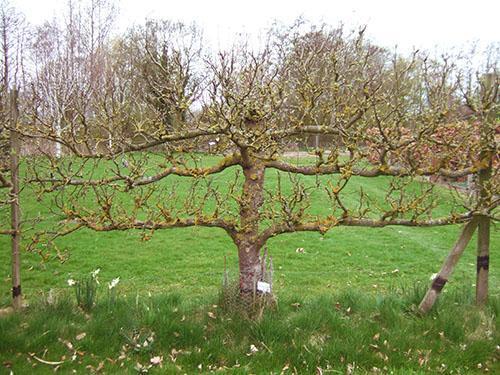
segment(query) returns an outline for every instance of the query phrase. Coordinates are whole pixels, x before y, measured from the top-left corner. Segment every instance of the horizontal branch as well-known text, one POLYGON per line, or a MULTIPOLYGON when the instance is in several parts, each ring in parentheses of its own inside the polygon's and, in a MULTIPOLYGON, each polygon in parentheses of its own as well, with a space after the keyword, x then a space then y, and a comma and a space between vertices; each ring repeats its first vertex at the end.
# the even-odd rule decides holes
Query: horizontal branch
MULTIPOLYGON (((477 173, 480 169, 476 167, 470 167, 458 170, 440 169, 431 168, 423 169, 411 169, 384 165, 366 168, 361 168, 357 167, 349 169, 349 174, 353 176, 369 177, 386 176, 396 176, 401 177, 417 175, 420 176, 427 176, 436 175, 451 178, 458 178, 477 173)), ((341 165, 335 164, 325 164, 318 166, 299 166, 276 160, 266 162, 265 166, 268 168, 273 168, 281 171, 306 175, 325 175, 342 173, 342 169, 347 168, 345 164, 341 165)))
POLYGON ((236 165, 240 163, 241 159, 239 154, 236 153, 232 155, 225 158, 220 162, 214 166, 203 168, 183 168, 173 167, 167 168, 155 175, 141 178, 133 181, 132 185, 137 186, 149 184, 161 180, 169 175, 173 175, 189 177, 194 177, 205 176, 213 174, 219 173, 228 168, 236 165))
POLYGON ((296 127, 284 130, 280 130, 270 133, 274 136, 279 136, 283 137, 297 135, 315 134, 330 135, 337 135, 341 134, 340 130, 336 128, 328 126, 315 126, 312 125, 308 126, 296 127))
POLYGON ((129 187, 145 185, 156 182, 170 175, 173 175, 187 177, 196 177, 205 176, 222 172, 224 170, 240 163, 240 155, 236 153, 225 158, 220 162, 213 166, 202 168, 182 168, 174 166, 163 169, 161 172, 151 176, 134 179, 124 175, 119 175, 108 178, 100 179, 86 179, 82 178, 74 179, 73 178, 61 179, 54 178, 48 179, 34 179, 29 182, 44 183, 50 183, 54 184, 54 188, 61 186, 65 186, 69 185, 74 186, 104 186, 114 182, 125 181, 129 187))
POLYGON ((424 220, 392 219, 388 220, 347 217, 340 217, 342 218, 331 217, 319 220, 301 223, 287 223, 285 222, 273 225, 268 228, 261 233, 259 240, 262 244, 270 238, 285 233, 289 233, 303 231, 309 231, 325 233, 334 227, 341 226, 348 226, 365 227, 380 228, 388 226, 428 227, 450 225, 467 222, 473 217, 473 213, 470 212, 459 215, 453 215, 441 218, 424 220))
MULTIPOLYGON (((280 136, 284 137, 288 136, 306 134, 315 134, 332 135, 336 135, 343 134, 342 130, 340 130, 338 125, 307 125, 303 126, 298 126, 290 128, 284 130, 280 130, 269 133, 274 136, 280 136)), ((347 129, 349 128, 361 119, 366 110, 361 108, 347 123, 339 125, 343 128, 340 129, 347 129)))
POLYGON ((80 145, 58 136, 54 134, 37 134, 26 132, 19 132, 23 137, 33 139, 38 139, 50 141, 58 143, 67 148, 76 156, 81 158, 98 159, 103 158, 108 159, 125 153, 142 151, 165 144, 170 143, 189 140, 201 137, 219 135, 224 134, 225 131, 221 129, 216 129, 214 130, 194 130, 183 132, 177 132, 173 134, 163 135, 157 139, 138 144, 126 143, 120 147, 118 147, 114 150, 108 150, 105 152, 83 152, 79 149, 80 145))
POLYGON ((173 134, 165 135, 156 140, 141 144, 138 145, 128 144, 118 152, 116 154, 127 152, 141 151, 164 144, 173 142, 182 141, 188 140, 201 137, 219 135, 224 133, 224 130, 218 129, 214 130, 193 130, 186 132, 178 132, 173 134))
POLYGON ((116 230, 121 231, 133 229, 152 230, 175 228, 181 228, 198 226, 205 227, 215 227, 223 229, 232 237, 236 235, 236 224, 217 218, 212 218, 200 217, 198 218, 178 218, 167 221, 157 221, 145 220, 147 221, 136 220, 129 222, 125 222, 105 224, 100 224, 81 218, 76 219, 77 225, 86 227, 99 232, 116 230))

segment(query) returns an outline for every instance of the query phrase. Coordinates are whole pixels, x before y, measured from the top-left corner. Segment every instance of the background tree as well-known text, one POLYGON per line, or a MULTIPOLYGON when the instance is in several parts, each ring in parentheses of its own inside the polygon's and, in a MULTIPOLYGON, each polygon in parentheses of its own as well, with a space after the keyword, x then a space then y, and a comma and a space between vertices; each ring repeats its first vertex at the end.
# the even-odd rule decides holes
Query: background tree
POLYGON ((163 124, 168 127, 168 131, 179 131, 192 115, 191 111, 193 103, 199 99, 202 91, 203 76, 200 70, 203 39, 201 31, 194 25, 188 26, 181 23, 175 23, 167 21, 148 21, 144 26, 131 31, 128 40, 136 58, 135 66, 141 75, 143 86, 143 94, 163 124))
POLYGON ((23 56, 25 52, 26 39, 28 35, 23 17, 12 8, 7 1, 1 1, 0 6, 0 38, 1 64, 2 68, 1 75, 0 100, 0 183, 0 211, 7 211, 10 207, 10 215, 0 215, 5 218, 9 218, 9 224, 0 222, 0 234, 7 234, 12 236, 12 272, 11 276, 12 284, 13 308, 18 309, 22 307, 21 290, 20 259, 21 223, 19 161, 21 150, 21 138, 19 130, 19 116, 18 89, 24 78, 23 56))
MULTIPOLYGON (((93 0, 86 3, 68 1, 66 15, 62 25, 55 20, 45 23, 36 30, 32 46, 33 63, 36 66, 32 88, 33 102, 37 106, 32 113, 38 123, 43 123, 44 129, 52 128, 51 140, 66 137, 77 138, 81 132, 88 134, 87 141, 80 143, 77 147, 91 149, 101 146, 98 142, 90 142, 91 135, 99 138, 89 126, 80 120, 88 113, 94 112, 94 97, 105 91, 103 87, 106 83, 106 74, 110 71, 107 61, 109 34, 113 21, 114 8, 108 0, 93 0), (42 101, 37 99, 43 97, 42 101)), ((53 142, 55 157, 61 157, 63 151, 61 143, 53 142)), ((101 128, 100 130, 107 139, 112 139, 109 129, 101 128)), ((45 147, 44 152, 51 152, 45 147)))

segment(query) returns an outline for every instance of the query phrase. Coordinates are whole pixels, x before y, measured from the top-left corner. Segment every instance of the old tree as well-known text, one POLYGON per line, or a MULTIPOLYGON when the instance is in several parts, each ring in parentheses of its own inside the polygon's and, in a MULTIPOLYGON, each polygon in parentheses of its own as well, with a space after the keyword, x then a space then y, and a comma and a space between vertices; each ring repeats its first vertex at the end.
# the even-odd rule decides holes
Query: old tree
MULTIPOLYGON (((495 136, 498 108, 498 75, 474 76, 466 73, 453 57, 434 59, 419 51, 405 58, 369 43, 363 30, 348 34, 341 29, 307 28, 302 24, 270 30, 259 47, 244 40, 227 50, 206 51, 198 29, 175 23, 155 21, 131 30, 126 36, 112 40, 106 35, 92 43, 94 33, 58 44, 65 53, 47 59, 38 66, 37 78, 30 88, 32 108, 30 123, 23 134, 32 147, 37 144, 45 158, 31 165, 31 180, 52 196, 63 218, 59 232, 68 233, 84 227, 99 231, 141 229, 146 237, 158 229, 197 226, 222 228, 232 239, 238 251, 240 293, 249 295, 262 277, 262 251, 268 239, 287 232, 316 231, 323 233, 337 226, 431 226, 468 223, 466 236, 479 221, 489 224, 498 203, 498 170, 492 167, 497 151, 495 136), (465 179, 471 175, 477 176, 478 194, 455 193, 456 205, 445 214, 435 215, 434 210, 439 204, 435 181, 465 179), (387 179, 385 201, 377 201, 361 188, 355 203, 345 193, 351 179, 376 178, 383 176, 387 179), (284 152, 316 139, 314 161, 293 162, 284 152), (323 212, 311 211, 311 199, 325 199, 323 212), (278 185, 265 185, 268 174, 278 175, 278 185), (67 80, 50 79, 57 69, 65 73, 67 80), (76 61, 75 67, 64 68, 66 54, 76 61), (218 175, 235 176, 231 183, 219 183, 218 175), (190 188, 180 188, 179 180, 190 181, 190 188), (65 93, 56 97, 46 93, 65 93)), ((432 290, 437 293, 450 274, 441 273, 432 290)), ((489 72, 495 72, 496 66, 488 66, 489 72)))

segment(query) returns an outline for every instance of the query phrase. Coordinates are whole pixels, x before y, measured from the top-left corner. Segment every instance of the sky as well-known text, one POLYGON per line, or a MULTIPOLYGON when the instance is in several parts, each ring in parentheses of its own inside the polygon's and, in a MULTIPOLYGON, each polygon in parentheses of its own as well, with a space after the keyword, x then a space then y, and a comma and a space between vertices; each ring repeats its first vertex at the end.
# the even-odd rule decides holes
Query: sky
MULTIPOLYGON (((492 42, 500 42, 500 1, 488 0, 415 0, 411 1, 399 0, 329 0, 204 0, 115 0, 118 10, 117 19, 118 26, 121 31, 134 24, 140 24, 146 18, 165 18, 189 23, 194 21, 203 27, 206 39, 214 46, 219 47, 229 45, 239 33, 245 33, 255 36, 274 21, 289 23, 300 17, 313 22, 337 25, 341 22, 349 29, 357 28, 361 25, 367 25, 367 35, 374 42, 382 46, 392 48, 397 45, 400 51, 408 52, 415 48, 433 50, 460 48, 470 42, 477 42, 483 46, 492 42)), ((65 6, 66 0, 10 0, 11 4, 23 12, 31 23, 38 24, 46 20, 60 15, 65 6)))

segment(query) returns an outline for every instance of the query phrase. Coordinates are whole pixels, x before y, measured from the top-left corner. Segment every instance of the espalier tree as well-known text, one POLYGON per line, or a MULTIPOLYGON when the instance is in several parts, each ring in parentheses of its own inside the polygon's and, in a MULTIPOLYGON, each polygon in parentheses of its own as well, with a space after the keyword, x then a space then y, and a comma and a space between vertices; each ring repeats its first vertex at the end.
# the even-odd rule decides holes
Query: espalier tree
MULTIPOLYGON (((64 218, 60 231, 65 234, 84 227, 99 231, 141 229, 146 237, 156 230, 180 227, 198 226, 222 228, 233 241, 239 256, 239 284, 241 295, 249 295, 262 277, 262 251, 269 239, 284 233, 310 231, 324 233, 338 226, 384 227, 389 225, 434 226, 467 223, 465 237, 480 219, 489 221, 497 204, 498 176, 492 165, 497 150, 494 135, 498 111, 497 75, 489 85, 463 74, 451 57, 437 60, 418 52, 404 58, 367 42, 363 30, 347 34, 341 29, 307 28, 302 24, 270 30, 258 47, 244 40, 227 50, 207 51, 197 28, 169 22, 152 21, 117 39, 101 39, 98 49, 85 49, 85 35, 75 38, 83 47, 68 43, 60 46, 74 51, 78 67, 71 78, 73 83, 56 120, 51 102, 38 87, 68 83, 45 79, 32 84, 32 121, 26 136, 46 147, 48 141, 59 145, 61 154, 44 151, 45 161, 33 163, 30 174, 44 192, 49 192, 64 218), (437 204, 435 179, 457 179, 479 174, 480 198, 456 194, 459 204, 438 217, 433 212, 437 204), (384 202, 377 201, 361 188, 354 206, 351 192, 346 194, 350 181, 359 177, 387 179, 384 202), (314 163, 293 163, 283 153, 312 136, 320 138, 322 148, 316 147, 314 163), (310 209, 312 198, 323 192, 324 209, 320 214, 310 209), (233 182, 221 186, 214 176, 235 173, 233 182), (266 186, 266 177, 279 175, 276 186, 266 186), (191 182, 188 189, 180 188, 179 179, 191 182), (303 176, 316 176, 315 183, 303 176)), ((38 65, 40 78, 47 77, 58 63, 38 65)), ((438 293, 449 274, 442 274, 431 288, 438 293)), ((51 87, 49 92, 58 92, 58 87, 51 87)))

